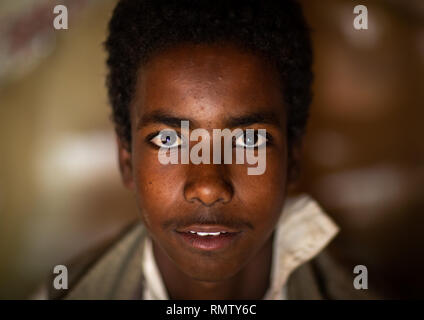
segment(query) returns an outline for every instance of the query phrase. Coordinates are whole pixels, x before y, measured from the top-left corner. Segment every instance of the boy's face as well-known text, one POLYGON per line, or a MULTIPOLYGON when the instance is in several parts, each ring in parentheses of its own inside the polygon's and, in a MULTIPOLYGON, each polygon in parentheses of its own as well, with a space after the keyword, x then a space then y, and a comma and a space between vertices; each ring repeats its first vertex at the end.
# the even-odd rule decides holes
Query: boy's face
POLYGON ((120 165, 125 184, 134 191, 143 221, 158 248, 185 274, 195 279, 207 281, 217 281, 226 279, 236 274, 264 245, 270 238, 280 214, 285 199, 287 176, 287 150, 285 109, 280 82, 276 70, 261 56, 245 52, 232 45, 191 45, 187 44, 165 50, 152 56, 147 63, 141 67, 131 107, 132 146, 130 154, 120 145, 120 165), (180 120, 190 120, 190 129, 204 128, 212 135, 212 129, 265 129, 270 138, 266 144, 266 171, 261 175, 247 175, 247 164, 211 164, 174 164, 162 165, 158 159, 158 149, 153 142, 162 141, 154 136, 163 129, 173 129, 179 133, 180 120), (189 231, 213 233, 207 236, 189 231))

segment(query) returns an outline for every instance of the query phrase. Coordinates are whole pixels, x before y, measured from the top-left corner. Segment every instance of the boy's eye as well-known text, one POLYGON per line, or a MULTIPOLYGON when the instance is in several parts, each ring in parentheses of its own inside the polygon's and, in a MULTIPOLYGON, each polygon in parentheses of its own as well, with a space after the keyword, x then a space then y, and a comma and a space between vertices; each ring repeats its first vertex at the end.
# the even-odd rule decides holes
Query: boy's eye
POLYGON ((267 137, 261 134, 259 134, 259 132, 255 130, 255 132, 252 132, 252 131, 248 133, 245 131, 235 139, 235 144, 237 147, 250 148, 258 148, 264 145, 267 141, 267 137))
POLYGON ((153 137, 150 141, 154 144, 159 147, 166 148, 175 148, 181 146, 182 142, 181 138, 178 135, 175 131, 161 131, 160 133, 153 137))

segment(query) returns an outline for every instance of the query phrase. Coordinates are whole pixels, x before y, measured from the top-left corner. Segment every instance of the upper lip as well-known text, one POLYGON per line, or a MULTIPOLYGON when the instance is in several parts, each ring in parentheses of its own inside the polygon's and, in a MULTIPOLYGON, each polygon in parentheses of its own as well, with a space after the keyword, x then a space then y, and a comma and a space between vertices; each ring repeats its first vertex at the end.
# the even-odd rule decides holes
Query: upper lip
POLYGON ((219 232, 224 232, 233 233, 240 232, 240 230, 238 230, 231 228, 227 226, 219 225, 211 225, 199 224, 195 224, 179 229, 175 230, 178 232, 188 232, 192 231, 197 232, 206 232, 210 233, 219 232))

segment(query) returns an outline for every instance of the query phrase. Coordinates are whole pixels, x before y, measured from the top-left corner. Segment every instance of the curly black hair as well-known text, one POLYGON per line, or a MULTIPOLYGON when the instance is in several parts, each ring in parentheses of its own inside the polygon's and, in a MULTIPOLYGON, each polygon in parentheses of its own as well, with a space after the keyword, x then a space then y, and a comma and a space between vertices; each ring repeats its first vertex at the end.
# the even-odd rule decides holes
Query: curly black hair
POLYGON ((108 54, 107 63, 108 68, 107 85, 109 97, 113 112, 112 116, 118 136, 128 150, 130 150, 131 134, 129 106, 134 94, 137 75, 140 66, 148 60, 150 56, 159 50, 182 43, 204 43, 231 42, 244 49, 259 53, 267 57, 277 68, 284 86, 283 93, 287 107, 287 135, 290 155, 293 144, 299 142, 305 130, 312 95, 311 86, 313 75, 311 70, 312 60, 312 53, 309 28, 304 19, 300 5, 294 0, 141 0, 119 0, 109 24, 109 33, 105 45, 108 54))

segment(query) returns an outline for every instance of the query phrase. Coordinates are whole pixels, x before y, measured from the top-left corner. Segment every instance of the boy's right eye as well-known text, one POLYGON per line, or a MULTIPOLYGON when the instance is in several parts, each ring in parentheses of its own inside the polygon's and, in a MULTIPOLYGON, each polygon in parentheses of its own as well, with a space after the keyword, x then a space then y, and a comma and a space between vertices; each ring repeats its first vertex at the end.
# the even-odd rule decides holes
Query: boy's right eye
POLYGON ((164 148, 176 148, 182 145, 182 140, 175 131, 171 130, 167 130, 167 131, 164 130, 160 132, 149 141, 153 143, 153 144, 159 147, 164 148))

